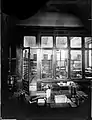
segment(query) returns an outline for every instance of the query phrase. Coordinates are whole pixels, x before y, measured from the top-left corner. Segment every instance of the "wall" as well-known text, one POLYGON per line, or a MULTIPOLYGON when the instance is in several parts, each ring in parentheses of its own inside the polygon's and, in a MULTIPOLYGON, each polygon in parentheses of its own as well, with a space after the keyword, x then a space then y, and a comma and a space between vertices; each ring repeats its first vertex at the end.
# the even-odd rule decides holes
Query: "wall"
POLYGON ((78 27, 83 26, 80 20, 80 19, 75 16, 71 14, 67 14, 63 13, 63 14, 56 12, 38 12, 38 13, 31 17, 25 20, 21 20, 19 24, 21 25, 32 26, 52 26, 67 27, 78 27))
POLYGON ((2 76, 2 83, 1 81, 2 85, 2 89, 3 87, 2 91, 3 95, 2 93, 2 97, 5 96, 3 97, 7 97, 7 94, 4 94, 4 91, 6 93, 8 88, 7 83, 8 74, 9 68, 9 63, 8 59, 9 55, 9 48, 10 44, 15 44, 15 42, 14 42, 16 38, 14 34, 14 33, 17 34, 15 32, 16 18, 14 18, 4 13, 2 13, 2 60, 1 58, 2 62, 2 74, 1 72, 2 76))
POLYGON ((0 14, 0 106, 1 104, 1 12, 0 14))
POLYGON ((22 78, 22 49, 18 47, 16 49, 16 73, 18 77, 19 80, 23 79, 22 78))

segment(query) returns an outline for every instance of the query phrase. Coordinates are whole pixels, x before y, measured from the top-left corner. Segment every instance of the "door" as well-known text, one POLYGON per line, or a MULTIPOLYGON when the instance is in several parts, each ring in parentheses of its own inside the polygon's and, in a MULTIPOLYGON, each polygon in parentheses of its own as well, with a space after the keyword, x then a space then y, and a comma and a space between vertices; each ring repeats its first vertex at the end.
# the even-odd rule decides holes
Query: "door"
POLYGON ((30 72, 30 48, 28 47, 24 48, 23 49, 23 56, 22 60, 23 58, 23 63, 22 76, 23 84, 23 88, 26 94, 29 94, 29 86, 30 72))

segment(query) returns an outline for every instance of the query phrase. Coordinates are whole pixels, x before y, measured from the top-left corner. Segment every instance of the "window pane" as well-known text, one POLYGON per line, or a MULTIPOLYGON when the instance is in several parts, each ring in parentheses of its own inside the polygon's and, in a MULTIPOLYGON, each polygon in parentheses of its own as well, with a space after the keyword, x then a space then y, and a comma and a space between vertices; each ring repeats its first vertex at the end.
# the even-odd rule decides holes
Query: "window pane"
POLYGON ((81 37, 70 37, 70 47, 75 48, 80 48, 81 46, 81 37))
MULTIPOLYGON (((29 76, 28 70, 29 68, 29 61, 28 56, 29 50, 28 49, 24 49, 23 52, 23 79, 27 80, 28 82, 29 76)), ((21 70, 21 67, 20 68, 21 70)))
POLYGON ((92 48, 92 37, 85 37, 85 48, 92 48))
POLYGON ((68 74, 68 51, 66 50, 57 50, 56 53, 56 79, 61 78, 67 78, 68 74))
POLYGON ((37 49, 30 49, 30 59, 37 60, 37 49))
POLYGON ((76 78, 81 78, 82 76, 82 54, 80 50, 71 50, 71 77, 76 78))
POLYGON ((66 48, 67 46, 67 37, 56 37, 56 47, 62 48, 66 48))
POLYGON ((53 55, 52 50, 42 50, 41 55, 41 78, 52 78, 53 73, 52 64, 52 59, 53 55))
POLYGON ((37 49, 31 49, 30 52, 30 75, 32 78, 33 75, 37 75, 37 49))
POLYGON ((26 50, 23 50, 23 58, 28 58, 28 54, 29 50, 28 49, 24 49, 26 50))
POLYGON ((24 36, 24 47, 32 47, 30 48, 35 47, 36 47, 36 37, 34 36, 24 36))
POLYGON ((59 60, 60 60, 60 50, 57 50, 56 53, 56 59, 59 60))
MULTIPOLYGON (((28 75, 29 75, 30 78, 32 78, 35 75, 36 76, 37 75, 37 50, 36 49, 30 49, 30 63, 29 63, 29 59, 28 58, 29 58, 28 53, 29 53, 29 50, 28 49, 25 49, 23 50, 23 75, 24 75, 24 79, 26 77, 28 78, 28 75), (28 74, 28 71, 29 71, 29 74, 28 74), (29 64, 31 64, 29 65, 29 64)), ((30 80, 31 80, 31 79, 30 80)))
POLYGON ((92 78, 92 50, 86 50, 85 53, 85 77, 88 78, 92 78))
POLYGON ((61 50, 61 60, 63 60, 67 59, 68 55, 68 54, 67 50, 61 50))
POLYGON ((45 47, 43 48, 48 47, 46 48, 50 47, 53 47, 53 37, 52 37, 45 36, 41 37, 41 47, 45 47))

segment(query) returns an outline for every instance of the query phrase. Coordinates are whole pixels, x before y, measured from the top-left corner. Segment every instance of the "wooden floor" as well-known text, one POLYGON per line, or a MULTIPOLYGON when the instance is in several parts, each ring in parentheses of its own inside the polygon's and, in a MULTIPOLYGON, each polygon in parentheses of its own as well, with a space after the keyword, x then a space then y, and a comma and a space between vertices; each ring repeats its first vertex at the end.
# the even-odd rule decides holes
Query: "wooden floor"
POLYGON ((90 110, 89 112, 89 101, 87 100, 77 108, 65 108, 67 107, 61 108, 52 108, 54 109, 47 107, 39 107, 35 104, 27 104, 22 101, 20 102, 21 101, 11 100, 6 100, 8 101, 4 101, 2 104, 2 117, 4 118, 8 118, 8 119, 12 118, 16 118, 18 120, 28 120, 33 119, 31 120, 36 119, 40 119, 44 120, 43 119, 47 120, 48 118, 51 119, 55 119, 57 120, 61 118, 68 120, 86 120, 84 119, 88 118, 90 110))
MULTIPOLYGON (((89 116, 91 111, 90 110, 90 97, 87 97, 89 98, 77 108, 63 107, 65 108, 52 108, 54 109, 47 107, 38 107, 35 103, 33 104, 28 104, 22 101, 14 100, 16 99, 11 100, 7 99, 8 94, 6 89, 6 91, 3 93, 4 97, 2 97, 2 104, 1 115, 4 120, 4 118, 7 119, 16 118, 18 120, 87 120, 87 119, 89 116)), ((87 90, 88 92, 90 91, 88 90, 87 90)))

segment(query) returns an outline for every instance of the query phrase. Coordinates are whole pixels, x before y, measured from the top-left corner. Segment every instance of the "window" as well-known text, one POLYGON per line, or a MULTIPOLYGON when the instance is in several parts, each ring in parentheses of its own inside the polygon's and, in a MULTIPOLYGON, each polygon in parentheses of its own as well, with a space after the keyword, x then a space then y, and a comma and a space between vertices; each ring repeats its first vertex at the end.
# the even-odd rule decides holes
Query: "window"
POLYGON ((81 37, 70 37, 70 47, 73 48, 80 48, 81 46, 81 37))
POLYGON ((89 66, 92 67, 92 50, 89 50, 89 66))
POLYGON ((62 50, 58 49, 56 51, 56 76, 57 80, 59 78, 67 78, 68 72, 68 52, 69 51, 65 50, 60 49, 62 50))
POLYGON ((41 47, 45 48, 49 48, 53 47, 53 37, 49 36, 50 37, 46 36, 42 36, 41 39, 41 47))
POLYGON ((36 47, 36 37, 34 36, 24 36, 24 47, 30 47, 31 48, 36 47))
POLYGON ((31 49, 30 52, 30 59, 33 60, 37 60, 37 49, 31 49))
POLYGON ((92 50, 85 50, 85 77, 88 78, 92 78, 92 50))
MULTIPOLYGON (((23 70, 25 74, 26 74, 27 71, 27 76, 29 73, 30 78, 33 78, 31 77, 35 75, 36 77, 37 73, 37 49, 35 49, 36 45, 36 37, 34 36, 25 36, 24 39, 24 47, 30 47, 30 52, 29 54, 29 49, 24 49, 23 52, 23 65, 24 63, 23 70), (29 58, 30 55, 30 59, 29 58), (30 62, 28 61, 30 60, 30 62)), ((26 78, 25 77, 26 75, 24 75, 25 80, 26 78)), ((26 77, 28 78, 28 76, 26 77)))
POLYGON ((59 48, 66 48, 67 46, 67 37, 56 37, 56 47, 59 48))
MULTIPOLYGON (((72 79, 76 78, 74 79, 82 78, 82 74, 83 72, 84 73, 84 69, 83 69, 82 65, 85 65, 85 73, 85 77, 88 78, 91 76, 92 76, 92 37, 84 37, 84 41, 81 40, 83 40, 81 36, 77 37, 72 36, 68 38, 67 36, 59 36, 57 35, 54 40, 53 37, 54 35, 52 36, 48 34, 49 35, 41 35, 39 42, 39 47, 36 48, 36 43, 38 43, 35 36, 25 36, 24 39, 24 47, 30 47, 30 71, 31 76, 34 75, 38 75, 38 78, 51 78, 55 77, 56 79, 60 78, 61 79, 71 77, 72 79), (81 60, 85 58, 85 63, 81 60), (54 45, 54 49, 53 47, 54 45), (69 47, 69 51, 68 49, 69 47), (85 44, 82 44, 83 43, 85 44), (86 54, 83 54, 84 53, 86 54)), ((28 63, 28 56, 29 48, 25 48, 25 50, 23 50, 23 59, 24 57, 27 65, 28 63)), ((84 78, 84 74, 83 75, 83 79, 84 78)))
POLYGON ((85 37, 85 48, 92 48, 92 37, 85 37))
MULTIPOLYGON (((28 57, 29 49, 24 49, 23 52, 23 80, 24 78, 27 82, 29 79, 29 61, 28 57)), ((21 68, 22 67, 18 68, 21 69, 21 68)))
POLYGON ((85 40, 85 78, 92 78, 92 37, 86 37, 84 38, 85 40))
POLYGON ((79 50, 71 50, 71 54, 70 52, 71 56, 71 66, 70 64, 71 70, 71 77, 74 78, 81 78, 82 76, 82 72, 81 74, 82 68, 82 52, 79 50))
POLYGON ((37 75, 37 49, 31 49, 30 52, 30 75, 32 76, 33 75, 37 75))
POLYGON ((41 78, 52 78, 53 73, 53 69, 52 66, 53 68, 52 63, 53 54, 52 50, 42 50, 41 53, 41 78))
POLYGON ((28 58, 28 51, 29 53, 28 49, 24 50, 23 51, 23 58, 28 58))

